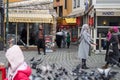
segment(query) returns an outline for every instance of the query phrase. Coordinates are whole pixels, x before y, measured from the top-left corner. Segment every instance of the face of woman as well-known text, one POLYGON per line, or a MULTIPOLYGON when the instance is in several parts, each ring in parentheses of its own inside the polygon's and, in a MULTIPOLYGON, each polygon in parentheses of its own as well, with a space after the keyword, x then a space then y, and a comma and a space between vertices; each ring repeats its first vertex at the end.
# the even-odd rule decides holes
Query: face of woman
POLYGON ((86 29, 88 33, 90 33, 90 29, 89 26, 86 26, 86 29))

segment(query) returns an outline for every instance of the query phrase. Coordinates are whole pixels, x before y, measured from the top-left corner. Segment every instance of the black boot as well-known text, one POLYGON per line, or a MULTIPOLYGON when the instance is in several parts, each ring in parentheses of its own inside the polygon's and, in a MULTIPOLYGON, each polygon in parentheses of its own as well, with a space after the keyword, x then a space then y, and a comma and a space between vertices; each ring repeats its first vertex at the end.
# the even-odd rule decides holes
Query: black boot
POLYGON ((89 69, 86 65, 86 59, 82 59, 82 69, 89 69))
POLYGON ((40 52, 40 48, 38 46, 37 50, 38 48, 38 55, 42 54, 40 52))

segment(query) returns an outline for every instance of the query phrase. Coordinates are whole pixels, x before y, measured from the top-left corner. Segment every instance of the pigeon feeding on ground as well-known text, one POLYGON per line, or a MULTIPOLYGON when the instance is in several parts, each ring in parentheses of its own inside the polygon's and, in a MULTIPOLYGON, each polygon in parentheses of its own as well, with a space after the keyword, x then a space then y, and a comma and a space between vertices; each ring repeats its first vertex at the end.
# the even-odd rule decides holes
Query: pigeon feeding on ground
POLYGON ((30 64, 33 69, 37 69, 37 65, 38 65, 44 61, 40 60, 42 59, 34 60, 34 56, 30 61, 30 64))
POLYGON ((111 69, 112 68, 103 69, 99 68, 96 70, 98 70, 100 74, 104 77, 108 77, 109 73, 111 69))
POLYGON ((34 61, 34 56, 31 60, 30 58, 30 61, 34 61))

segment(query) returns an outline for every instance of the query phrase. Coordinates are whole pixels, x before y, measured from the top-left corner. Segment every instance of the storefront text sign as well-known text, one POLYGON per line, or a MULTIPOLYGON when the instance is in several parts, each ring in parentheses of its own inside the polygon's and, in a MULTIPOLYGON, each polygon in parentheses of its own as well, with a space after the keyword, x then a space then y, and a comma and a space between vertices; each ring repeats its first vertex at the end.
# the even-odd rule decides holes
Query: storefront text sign
POLYGON ((104 12, 101 14, 106 15, 114 15, 114 12, 104 12))
POLYGON ((96 15, 99 16, 120 16, 120 11, 96 11, 96 15))

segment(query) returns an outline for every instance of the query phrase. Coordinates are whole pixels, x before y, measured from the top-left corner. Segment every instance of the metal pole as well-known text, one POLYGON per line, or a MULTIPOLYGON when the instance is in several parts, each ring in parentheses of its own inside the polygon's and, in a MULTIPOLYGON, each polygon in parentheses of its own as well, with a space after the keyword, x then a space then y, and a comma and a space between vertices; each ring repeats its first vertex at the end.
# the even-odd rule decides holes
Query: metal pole
POLYGON ((6 36, 5 34, 6 42, 6 50, 8 47, 8 42, 7 44, 8 38, 7 39, 8 34, 8 31, 9 23, 8 19, 9 20, 8 12, 9 4, 9 0, 7 0, 6 5, 6 36))
POLYGON ((99 32, 99 52, 101 52, 101 34, 99 32))
POLYGON ((45 43, 46 45, 45 40, 45 25, 44 24, 46 23, 43 23, 42 28, 43 26, 43 29, 44 33, 43 31, 44 35, 43 33, 44 39, 44 55, 46 55, 46 48, 45 43))

